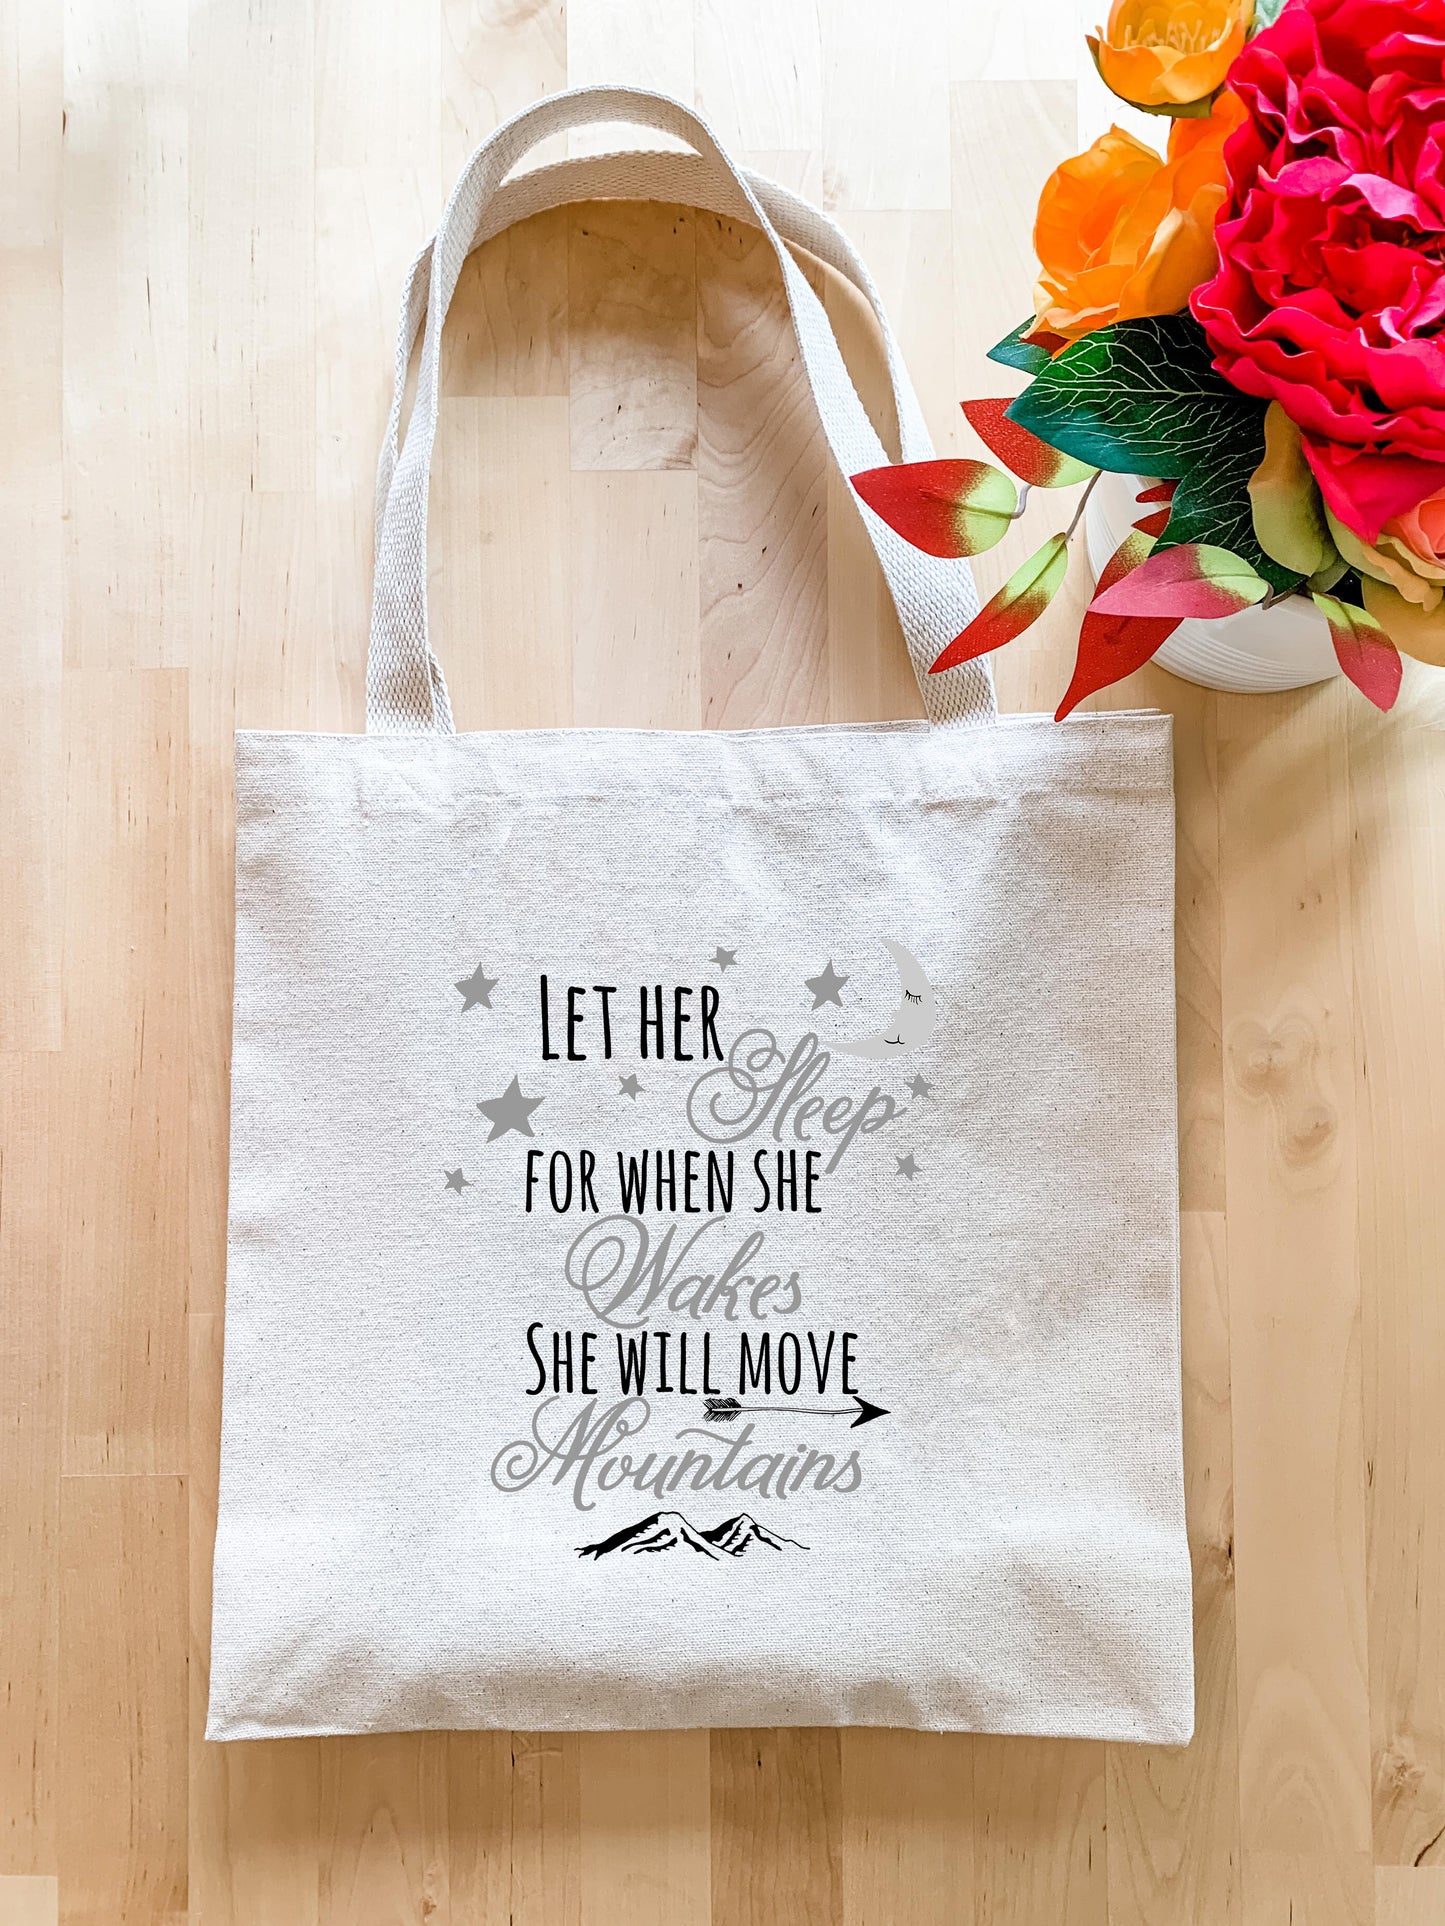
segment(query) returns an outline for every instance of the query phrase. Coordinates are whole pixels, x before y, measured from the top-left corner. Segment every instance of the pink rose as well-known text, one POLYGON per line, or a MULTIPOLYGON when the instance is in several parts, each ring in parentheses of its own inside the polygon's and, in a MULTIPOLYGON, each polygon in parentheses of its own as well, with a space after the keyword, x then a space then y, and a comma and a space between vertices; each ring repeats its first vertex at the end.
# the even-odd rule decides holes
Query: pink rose
POLYGON ((1290 0, 1276 22, 1252 40, 1230 70, 1229 85, 1244 100, 1249 116, 1223 150, 1230 191, 1217 226, 1220 267, 1192 296, 1191 305, 1215 351, 1215 366, 1236 388, 1278 402, 1303 430, 1305 453, 1331 511, 1366 542, 1445 484, 1445 73, 1445 0, 1290 0))

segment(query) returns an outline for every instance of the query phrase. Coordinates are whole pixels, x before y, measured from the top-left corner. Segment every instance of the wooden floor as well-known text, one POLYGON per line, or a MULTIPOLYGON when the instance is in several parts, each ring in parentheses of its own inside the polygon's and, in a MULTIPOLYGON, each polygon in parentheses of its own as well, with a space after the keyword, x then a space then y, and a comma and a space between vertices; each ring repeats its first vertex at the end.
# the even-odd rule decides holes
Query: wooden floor
MULTIPOLYGON (((1031 207, 1042 175, 1073 146, 1075 30, 1067 0, 565 0, 436 0, 5 0, 0 10, 0 363, 4 376, 0 625, 0 1642, 0 1926, 56 1921, 480 1926, 1067 1926, 1445 1921, 1445 690, 1412 669, 1398 714, 1384 722, 1336 684, 1270 700, 1217 697, 1149 671, 1114 695, 1177 717, 1187 1455, 1197 1576, 1199 1729, 1188 1751, 836 1730, 603 1736, 459 1735, 210 1747, 202 1743, 223 1304, 233 727, 360 727, 373 482, 401 275, 471 145, 507 113, 563 83, 622 76, 692 98, 752 163, 827 202, 857 240, 891 303, 942 449, 967 447, 957 399, 1009 387, 981 351, 1028 309, 1031 207)), ((713 726, 915 713, 918 701, 845 491, 829 473, 757 238, 706 215, 611 206, 546 217, 490 246, 465 275, 453 328, 433 524, 445 560, 434 602, 460 724, 622 722, 713 726)), ((1083 579, 998 668, 1007 707, 1052 708, 1066 680, 1083 579)), ((1060 518, 1050 498, 978 570, 986 593, 1060 518)), ((827 294, 872 395, 878 365, 854 304, 827 294)))

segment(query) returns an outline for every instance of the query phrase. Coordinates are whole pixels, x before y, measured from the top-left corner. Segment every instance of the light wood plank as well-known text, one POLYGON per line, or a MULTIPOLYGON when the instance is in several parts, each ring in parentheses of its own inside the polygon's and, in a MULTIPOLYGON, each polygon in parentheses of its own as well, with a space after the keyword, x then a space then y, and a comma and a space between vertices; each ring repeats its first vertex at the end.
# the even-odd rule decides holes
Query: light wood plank
POLYGON ((64 714, 66 915, 65 1050, 55 1116, 54 1202, 65 1325, 65 1472, 182 1472, 185 1467, 186 1378, 185 1355, 186 1250, 185 1171, 188 1108, 186 890, 187 683, 183 670, 91 671, 67 679, 64 714))
POLYGON ((831 207, 855 209, 942 209, 950 206, 949 71, 949 0, 897 0, 883 26, 872 0, 834 0, 821 14, 823 90, 822 159, 824 203, 831 207))
MULTIPOLYGON (((312 478, 316 499, 316 554, 299 582, 300 602, 288 596, 274 616, 290 625, 298 605, 304 616, 303 646, 333 691, 324 726, 360 730, 365 722, 365 660, 370 621, 376 462, 391 395, 398 310, 407 267, 436 214, 439 192, 410 170, 382 166, 325 169, 318 173, 316 191, 317 257, 315 284, 316 437, 312 478)), ((257 641, 268 645, 264 621, 256 622, 257 641)), ((304 488, 290 499, 299 510, 304 488)))
MULTIPOLYGON (((532 0, 520 9, 507 5, 478 6, 474 0, 441 0, 442 46, 442 159, 447 181, 456 175, 475 146, 495 127, 536 100, 577 81, 568 77, 567 0, 532 0)), ((535 150, 531 159, 538 164, 564 157, 565 141, 558 139, 535 150)))
POLYGON ((572 467, 577 470, 691 467, 697 443, 697 376, 695 246, 697 216, 692 211, 616 202, 589 204, 572 212, 568 266, 572 467))
POLYGON ((58 1926, 59 1911, 58 1880, 52 1875, 12 1875, 0 1875, 0 1926, 58 1926))
MULTIPOLYGON (((311 79, 315 170, 387 168, 410 174, 430 186, 439 179, 442 126, 436 107, 441 81, 443 26, 440 8, 397 8, 386 0, 311 0, 314 54, 287 83, 300 89, 311 79)), ((304 115, 292 138, 304 138, 308 119, 304 115)), ((283 55, 290 50, 285 42, 278 50, 283 55)))
POLYGON ((197 374, 191 399, 192 477, 199 489, 286 491, 308 488, 314 475, 315 379, 313 347, 315 125, 314 70, 315 21, 311 0, 283 7, 210 7, 197 13, 192 51, 192 78, 207 106, 192 122, 190 147, 191 269, 191 359, 197 374))
POLYGON ((59 1631, 60 1485, 63 1370, 58 1241, 55 1231, 50 1112, 55 1084, 53 1060, 43 1055, 0 1055, 0 1280, 0 1645, 4 1711, 0 1723, 0 1872, 30 1875, 53 1873, 56 1862, 57 1720, 60 1652, 59 1631))
MULTIPOLYGON (((458 283, 443 343, 442 393, 450 395, 569 395, 569 237, 575 215, 565 206, 540 214, 507 230, 470 256, 458 283)), ((674 357, 684 369, 691 355, 674 346, 674 357)), ((619 390, 612 399, 621 404, 626 396, 619 390)), ((661 371, 665 376, 667 355, 664 347, 661 371)))
MULTIPOLYGON (((8 132, 0 155, 0 230, 8 250, 53 250, 58 275, 63 212, 63 156, 64 114, 56 111, 64 99, 65 16, 62 9, 29 7, 24 0, 8 0, 0 10, 0 123, 8 132)), ((23 363, 14 370, 23 375, 23 363)))
POLYGON ((1240 1819, 1238 1786, 1233 1567, 1233 1497, 1227 1256, 1223 1214, 1188 1213, 1182 1223, 1184 1411, 1187 1501, 1194 1568, 1196 1679, 1196 1733, 1189 1748, 1109 1747, 1108 1808, 1109 1926, 1171 1926, 1178 1920, 1229 1926, 1240 1918, 1240 1819))
POLYGON ((1364 1522, 1354 1108, 1347 775, 1338 706, 1346 691, 1328 687, 1302 696, 1229 700, 1220 707, 1226 1183, 1230 1259, 1242 1828, 1247 1918, 1259 1915, 1252 1882, 1284 1904, 1304 1866, 1301 1905, 1333 1875, 1340 1893, 1353 1889, 1371 1853, 1370 1748, 1365 1641, 1364 1522))
POLYGON ((1044 1918, 1061 1926, 1102 1926, 1108 1915, 1108 1886, 1105 1746, 1091 1742, 987 1738, 974 1743, 973 1844, 975 1914, 993 1926, 1028 1926, 1044 1918))
POLYGON ((711 1919, 709 1791, 709 1737, 704 1731, 589 1734, 581 1739, 579 1803, 581 1916, 584 1926, 709 1926, 711 1919))
POLYGON ((452 1922, 511 1919, 513 1837, 513 1735, 503 1732, 448 1734, 448 1865, 452 1922))
POLYGON ((1032 291, 1038 268, 1030 241, 1040 188, 1053 168, 1076 149, 1076 89, 1068 82, 1032 80, 957 83, 950 91, 954 289, 952 313, 955 348, 955 378, 959 398, 1020 392, 1019 372, 987 360, 987 350, 1031 311, 1032 291))
POLYGON ((826 719, 827 691, 826 489, 830 460, 799 360, 776 259, 758 231, 708 215, 698 215, 698 497, 704 720, 707 726, 730 728, 826 719))
POLYGON ((964 1896, 974 1888, 972 1810, 973 1742, 968 1736, 857 1729, 842 1734, 841 1877, 845 1926, 955 1926, 964 1896))
POLYGON ((1445 1198, 1420 1149, 1445 1137, 1445 1041, 1434 1013, 1445 964, 1445 911, 1439 884, 1445 852, 1445 807, 1436 730, 1352 716, 1349 775, 1356 800, 1351 868, 1358 1024, 1355 1091, 1360 1123, 1359 1194, 1368 1541, 1368 1612, 1374 1791, 1373 1851, 1377 1864, 1445 1868, 1445 1530, 1436 1497, 1445 1486, 1445 1304, 1433 1283, 1445 1262, 1445 1198))
POLYGON ((1437 1866, 1417 1869, 1384 1866, 1377 1869, 1375 1876, 1375 1926, 1437 1926, 1437 1922, 1445 1918, 1445 1868, 1437 1866))
POLYGON ((431 550, 441 565, 432 571, 433 644, 441 653, 458 727, 558 727, 571 722, 570 489, 568 404, 564 398, 456 398, 443 403, 434 468, 431 550))
MULTIPOLYGON (((694 6, 670 0, 566 0, 566 66, 568 87, 612 83, 663 93, 691 103, 695 92, 694 6)), ((680 147, 671 136, 614 125, 572 132, 567 138, 567 151, 575 156, 629 147, 680 147)))
POLYGON ((712 1926, 765 1926, 768 1922, 786 1920, 793 1926, 843 1926, 841 1734, 804 1728, 762 1731, 737 1728, 711 1734, 712 1926))
POLYGON ((65 659, 82 669, 171 666, 187 661, 189 645, 185 574, 189 370, 188 45, 185 0, 67 0, 64 15, 65 73, 63 328, 65 430, 65 659))
POLYGON ((24 914, 15 917, 6 939, 6 968, 0 975, 0 1051, 59 1051, 63 1033, 62 955, 63 867, 55 825, 63 816, 63 738, 59 675, 49 682, 0 690, 0 755, 6 774, 7 795, 0 809, 0 904, 25 905, 24 914))
POLYGON ((581 727, 699 728, 701 720, 696 476, 690 472, 574 474, 571 487, 573 533, 573 721, 581 727))
POLYGON ((823 104, 822 23, 816 0, 697 0, 695 39, 696 105, 733 156, 817 201, 821 199, 823 104))
POLYGON ((111 1926, 111 1922, 178 1920, 187 1909, 186 1491, 180 1476, 70 1477, 62 1484, 60 1637, 62 1654, 57 1803, 60 1918, 68 1926, 111 1926))
POLYGON ((511 1872, 509 1920, 512 1926, 581 1926, 581 1738, 577 1735, 518 1734, 511 1739, 511 1872))
POLYGON ((320 1920, 323 1926, 365 1926, 393 1919, 429 1919, 448 1910, 447 1828, 448 1824, 447 1737, 441 1733, 406 1733, 321 1742, 320 1877, 320 1920))
POLYGON ((6 772, 0 827, 0 904, 25 904, 25 914, 13 918, 0 977, 0 1050, 58 1050, 61 1041, 60 860, 53 825, 61 806, 60 683, 64 597, 62 279, 63 12, 12 4, 0 7, 0 124, 7 132, 0 150, 0 366, 6 373, 7 431, 0 446, 0 553, 24 563, 7 567, 3 644, 0 648, 0 765, 6 772))

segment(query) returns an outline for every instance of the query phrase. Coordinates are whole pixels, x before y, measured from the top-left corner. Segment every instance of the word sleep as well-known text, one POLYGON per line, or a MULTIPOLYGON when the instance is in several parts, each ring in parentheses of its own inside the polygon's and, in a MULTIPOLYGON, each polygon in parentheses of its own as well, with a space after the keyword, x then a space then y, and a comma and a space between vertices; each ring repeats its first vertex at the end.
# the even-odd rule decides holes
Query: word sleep
POLYGON ((725 1063, 699 1075, 687 1099, 687 1120, 695 1132, 707 1142, 730 1143, 767 1132, 778 1143, 787 1135, 803 1143, 819 1133, 837 1140, 824 1172, 833 1172, 855 1140, 883 1129, 900 1114, 899 1104, 875 1085, 860 1100, 841 1093, 830 1099, 812 1093, 833 1060, 814 1033, 807 1033, 786 1053, 771 1031, 759 1027, 737 1036, 725 1063))

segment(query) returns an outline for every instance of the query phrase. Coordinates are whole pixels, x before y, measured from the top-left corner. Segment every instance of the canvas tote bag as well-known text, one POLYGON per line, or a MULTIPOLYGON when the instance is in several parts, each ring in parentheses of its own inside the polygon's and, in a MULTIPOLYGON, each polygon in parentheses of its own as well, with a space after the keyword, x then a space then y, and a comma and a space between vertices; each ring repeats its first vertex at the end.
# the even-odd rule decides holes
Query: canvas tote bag
MULTIPOLYGON (((873 1724, 1183 1742, 1192 1730, 1190 1570, 1183 1523, 1178 1329, 1170 724, 1155 714, 999 719, 984 665, 930 678, 927 667, 977 607, 966 566, 923 558, 864 512, 923 686, 927 722, 699 733, 571 729, 456 734, 426 623, 426 512, 442 325, 465 255, 509 222, 566 200, 632 197, 684 201, 756 224, 777 252, 806 376, 845 474, 886 460, 790 243, 833 265, 870 300, 884 334, 905 460, 932 449, 868 274, 836 226, 783 190, 735 167, 693 112, 663 97, 599 88, 544 101, 499 130, 469 163, 407 288, 380 483, 366 734, 244 732, 237 736, 236 966, 223 1436, 208 1735, 224 1739, 413 1728, 873 1724), (591 157, 508 178, 534 142, 587 121, 636 122, 681 138, 695 151, 591 157), (425 323, 415 403, 398 447, 407 364, 425 323)), ((487 647, 484 618, 449 648, 487 647)))

